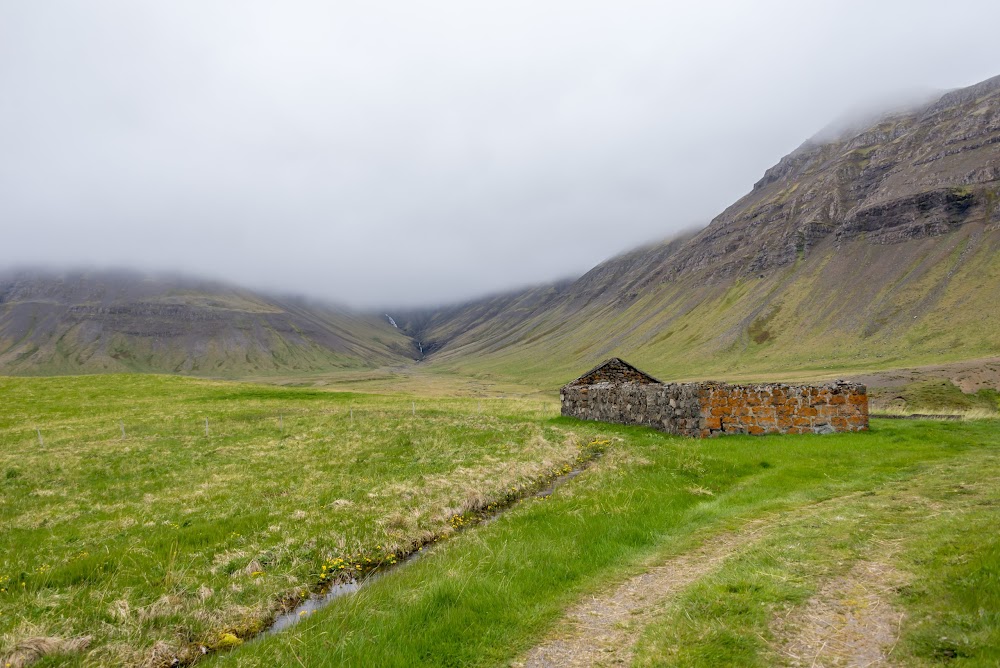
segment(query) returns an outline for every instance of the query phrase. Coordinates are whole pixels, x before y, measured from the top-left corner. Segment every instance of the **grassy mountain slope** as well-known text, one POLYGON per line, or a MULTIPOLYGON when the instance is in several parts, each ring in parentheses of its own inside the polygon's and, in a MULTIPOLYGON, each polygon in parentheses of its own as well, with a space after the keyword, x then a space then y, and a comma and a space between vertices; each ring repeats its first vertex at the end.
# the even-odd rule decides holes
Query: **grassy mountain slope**
POLYGON ((948 94, 915 110, 887 115, 865 129, 807 141, 764 174, 751 191, 698 232, 630 252, 599 265, 579 279, 497 295, 445 308, 393 312, 397 330, 381 315, 357 316, 292 300, 280 300, 225 286, 107 274, 0 277, 0 373, 30 374, 120 371, 153 371, 225 376, 293 375, 425 361, 427 370, 553 388, 610 355, 622 355, 662 379, 835 373, 844 369, 873 369, 992 356, 1000 351, 1000 312, 994 300, 1000 289, 1000 76, 948 94))
POLYGON ((994 299, 1000 288, 1000 76, 973 87, 951 92, 923 108, 882 118, 872 127, 827 142, 809 141, 766 172, 754 189, 696 234, 614 258, 572 283, 505 296, 508 308, 477 302, 436 314, 407 330, 427 340, 444 342, 429 359, 440 369, 484 376, 509 376, 554 387, 609 355, 623 355, 660 378, 697 377, 879 367, 995 355, 1000 348, 1000 312, 994 299))
POLYGON ((0 279, 0 370, 9 374, 49 374, 136 371, 224 376, 376 366, 410 360, 412 342, 382 319, 346 313, 296 300, 275 299, 225 285, 174 278, 156 278, 124 273, 80 273, 60 275, 24 272, 0 279))

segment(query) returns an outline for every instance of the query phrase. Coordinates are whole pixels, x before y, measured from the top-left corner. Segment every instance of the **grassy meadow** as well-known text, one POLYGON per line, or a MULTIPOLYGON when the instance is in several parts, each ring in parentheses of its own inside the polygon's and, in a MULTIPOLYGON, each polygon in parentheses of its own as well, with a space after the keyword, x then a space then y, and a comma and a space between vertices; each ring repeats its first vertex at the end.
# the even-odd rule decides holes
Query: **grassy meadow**
POLYGON ((682 592, 677 605, 664 607, 642 633, 635 664, 660 666, 787 665, 780 648, 778 618, 795 616, 827 580, 880 550, 909 579, 893 592, 894 602, 908 611, 896 656, 905 657, 904 665, 995 665, 1000 639, 1000 551, 988 528, 999 521, 1000 431, 996 422, 934 423, 877 421, 872 432, 825 436, 729 437, 697 443, 637 428, 605 426, 605 435, 614 444, 599 462, 550 497, 522 504, 487 526, 465 533, 392 576, 378 580, 284 632, 211 658, 210 665, 269 666, 478 666, 519 665, 533 646, 556 633, 563 612, 577 601, 598 597, 627 578, 749 524, 758 524, 761 540, 726 561, 722 568, 682 592))
POLYGON ((1000 521, 1000 424, 995 420, 944 422, 874 420, 869 433, 810 436, 729 437, 700 442, 637 428, 561 419, 556 400, 364 394, 151 376, 0 379, 0 583, 0 657, 21 666, 33 641, 40 666, 169 665, 174 661, 247 666, 492 666, 523 662, 533 646, 557 635, 566 609, 653 567, 754 524, 761 536, 681 592, 637 628, 636 665, 778 665, 788 662, 782 620, 797 619, 827 583, 847 576, 859 564, 877 561, 899 576, 888 596, 905 613, 893 656, 905 665, 996 665, 1000 636, 1000 546, 993 535, 1000 521), (277 634, 250 640, 282 608, 351 570, 363 573, 441 535, 424 555, 277 634), (591 467, 546 498, 528 497, 490 523, 455 531, 481 509, 520 495, 569 465, 596 443, 606 451, 591 467))
POLYGON ((141 664, 154 657, 188 656, 201 646, 212 648, 250 634, 268 622, 279 605, 316 586, 322 576, 392 562, 414 545, 451 531, 455 518, 508 496, 574 461, 582 442, 565 427, 548 423, 553 405, 512 399, 448 399, 354 394, 153 376, 122 375, 0 380, 3 409, 0 422, 0 656, 26 638, 90 636, 87 665, 141 664))

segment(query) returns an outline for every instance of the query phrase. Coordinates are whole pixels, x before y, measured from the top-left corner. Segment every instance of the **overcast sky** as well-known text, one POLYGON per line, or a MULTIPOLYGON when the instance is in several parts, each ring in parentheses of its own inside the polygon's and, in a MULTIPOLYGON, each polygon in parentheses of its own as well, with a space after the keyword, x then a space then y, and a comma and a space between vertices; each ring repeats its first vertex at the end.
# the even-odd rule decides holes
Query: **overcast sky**
POLYGON ((666 2, 530 0, 481 1, 0 0, 0 268, 30 264, 175 270, 276 290, 298 292, 361 307, 439 303, 582 273, 608 256, 710 219, 751 188, 764 170, 836 117, 895 95, 969 85, 1000 73, 1000 3, 961 1, 666 2))

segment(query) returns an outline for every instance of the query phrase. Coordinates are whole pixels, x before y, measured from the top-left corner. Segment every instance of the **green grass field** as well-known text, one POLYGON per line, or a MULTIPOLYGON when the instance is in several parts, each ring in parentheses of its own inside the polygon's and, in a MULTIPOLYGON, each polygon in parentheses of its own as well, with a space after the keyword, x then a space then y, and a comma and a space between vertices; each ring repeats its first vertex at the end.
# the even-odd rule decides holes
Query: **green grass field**
POLYGON ((139 663, 153 651, 163 655, 218 645, 224 633, 246 636, 267 622, 279 604, 316 585, 324 564, 339 559, 362 565, 393 560, 414 544, 450 531, 453 517, 485 506, 573 461, 582 445, 566 428, 546 422, 552 406, 510 399, 450 400, 324 392, 151 376, 126 375, 39 379, 0 379, 3 413, 0 419, 0 588, 0 630, 5 650, 26 638, 92 636, 90 664, 139 663))
POLYGON ((1000 422, 987 420, 959 422, 875 421, 869 433, 822 436, 732 437, 698 443, 648 430, 563 419, 553 399, 447 398, 396 394, 372 395, 151 376, 101 376, 41 379, 0 379, 4 410, 0 419, 0 657, 22 665, 32 646, 44 655, 36 665, 168 665, 176 658, 205 665, 316 666, 506 665, 525 659, 532 647, 559 634, 565 610, 589 596, 597 597, 646 569, 715 543, 753 523, 761 535, 655 609, 636 629, 636 665, 775 665, 785 661, 782 624, 855 566, 876 560, 901 578, 888 595, 904 613, 893 657, 907 665, 995 665, 1000 644, 1000 545, 993 534, 1000 518, 1000 422), (423 557, 397 569, 279 634, 246 642, 282 608, 342 572, 394 561, 414 546, 449 534, 423 557), (454 531, 476 511, 527 491, 573 462, 594 442, 607 445, 604 457, 546 499, 527 498, 490 524, 454 531))

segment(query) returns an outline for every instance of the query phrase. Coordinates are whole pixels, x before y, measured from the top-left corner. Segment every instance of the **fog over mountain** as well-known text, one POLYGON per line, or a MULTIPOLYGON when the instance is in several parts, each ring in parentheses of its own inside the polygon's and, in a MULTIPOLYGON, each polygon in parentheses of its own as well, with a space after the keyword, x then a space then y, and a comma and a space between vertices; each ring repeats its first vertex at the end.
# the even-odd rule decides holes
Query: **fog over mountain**
POLYGON ((689 7, 657 2, 357 3, 230 1, 75 0, 59 3, 3 3, 0 12, 0 265, 121 266, 186 272, 276 291, 300 293, 361 307, 439 303, 581 273, 607 257, 714 217, 751 188, 769 166, 835 119, 913 98, 914 92, 967 86, 997 73, 996 28, 1000 6, 992 2, 849 2, 708 2, 689 7))

